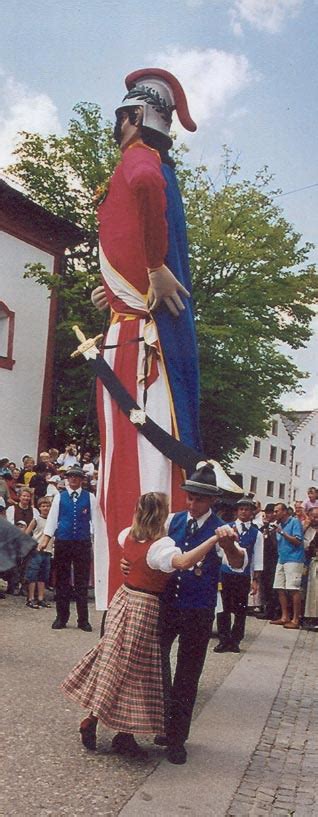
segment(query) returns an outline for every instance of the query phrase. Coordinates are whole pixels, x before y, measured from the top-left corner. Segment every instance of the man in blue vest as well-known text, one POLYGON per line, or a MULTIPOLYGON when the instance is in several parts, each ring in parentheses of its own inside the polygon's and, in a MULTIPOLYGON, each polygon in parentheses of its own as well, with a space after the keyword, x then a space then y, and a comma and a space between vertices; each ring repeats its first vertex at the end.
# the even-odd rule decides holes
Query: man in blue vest
POLYGON ((232 652, 240 652, 240 642, 244 638, 246 617, 249 593, 252 585, 252 590, 256 592, 259 578, 263 568, 263 536, 257 525, 253 524, 254 504, 250 498, 243 498, 237 502, 237 518, 234 524, 239 536, 239 544, 247 550, 248 562, 243 572, 239 574, 233 571, 230 565, 222 560, 220 579, 222 586, 222 598, 223 612, 218 615, 218 631, 220 642, 214 649, 215 653, 232 652), (231 626, 231 616, 234 612, 234 622, 231 626))
POLYGON ((56 618, 52 625, 54 630, 65 628, 70 614, 71 568, 73 565, 75 595, 79 628, 90 633, 92 629, 88 619, 88 588, 91 559, 91 535, 96 503, 95 496, 82 488, 84 473, 80 467, 76 465, 68 469, 66 476, 67 484, 65 490, 54 497, 44 530, 44 534, 39 544, 39 549, 44 548, 51 537, 55 536, 54 555, 54 563, 56 574, 56 618))
MULTIPOLYGON (((242 571, 247 563, 247 554, 234 544, 225 550, 217 546, 210 551, 203 561, 190 570, 174 573, 160 601, 159 628, 162 655, 166 719, 166 736, 156 736, 155 742, 159 745, 167 745, 167 759, 173 764, 182 764, 186 762, 187 754, 184 744, 188 737, 199 681, 203 668, 211 632, 211 621, 216 604, 219 570, 222 557, 225 563, 230 562, 234 570, 242 571), (171 677, 170 656, 172 644, 178 636, 177 664, 173 681, 171 677)), ((199 463, 195 472, 181 487, 186 491, 188 510, 176 513, 170 516, 168 533, 183 552, 192 549, 213 535, 216 529, 225 523, 213 512, 213 506, 220 493, 213 468, 208 463, 199 463)))

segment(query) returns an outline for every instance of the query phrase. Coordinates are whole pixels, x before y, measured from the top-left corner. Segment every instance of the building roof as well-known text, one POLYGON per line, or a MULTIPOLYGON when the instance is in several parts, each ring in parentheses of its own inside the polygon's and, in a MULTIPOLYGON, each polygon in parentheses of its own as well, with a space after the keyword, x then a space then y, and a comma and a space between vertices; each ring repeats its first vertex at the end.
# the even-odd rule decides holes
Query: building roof
POLYGON ((65 219, 51 213, 43 207, 36 203, 22 192, 0 178, 0 203, 1 225, 5 230, 7 222, 7 229, 11 232, 10 225, 17 224, 17 233, 23 231, 26 237, 36 234, 47 249, 52 248, 52 252, 59 250, 64 251, 66 247, 75 246, 83 242, 85 235, 84 231, 77 225, 65 219))
POLYGON ((281 415, 282 421, 288 433, 292 435, 296 432, 311 419, 313 415, 318 414, 318 408, 310 411, 291 411, 281 415))

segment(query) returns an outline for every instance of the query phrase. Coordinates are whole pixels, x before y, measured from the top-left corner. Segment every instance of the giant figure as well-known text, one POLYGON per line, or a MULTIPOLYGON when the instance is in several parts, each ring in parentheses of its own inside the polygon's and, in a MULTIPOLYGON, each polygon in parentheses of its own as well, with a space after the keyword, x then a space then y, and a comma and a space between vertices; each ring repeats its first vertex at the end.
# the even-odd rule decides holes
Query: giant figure
MULTIPOLYGON (((190 116, 185 95, 180 84, 173 75, 160 68, 137 70, 126 78, 127 93, 116 111, 115 137, 120 147, 122 157, 111 179, 108 192, 98 211, 100 242, 100 256, 103 290, 99 287, 91 295, 97 308, 104 308, 107 300, 111 311, 110 325, 104 344, 104 358, 136 401, 158 425, 174 437, 201 452, 198 417, 199 382, 197 352, 191 297, 191 286, 184 212, 173 165, 168 153, 172 143, 169 133, 174 108, 184 128, 192 132, 197 128, 190 116)), ((173 511, 184 509, 184 501, 180 486, 184 478, 179 466, 175 465, 141 434, 102 385, 98 383, 97 401, 101 444, 101 455, 97 498, 96 547, 95 552, 97 609, 105 609, 122 580, 119 563, 118 535, 123 526, 130 524, 137 497, 149 491, 165 492, 170 496, 173 511)))

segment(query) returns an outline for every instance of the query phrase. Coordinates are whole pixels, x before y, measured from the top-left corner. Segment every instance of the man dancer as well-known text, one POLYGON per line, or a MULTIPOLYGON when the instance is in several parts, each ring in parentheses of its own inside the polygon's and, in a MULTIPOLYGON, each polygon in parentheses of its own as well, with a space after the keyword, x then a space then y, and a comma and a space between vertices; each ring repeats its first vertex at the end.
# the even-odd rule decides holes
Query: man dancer
MULTIPOLYGON (((216 605, 217 589, 221 559, 235 571, 242 573, 247 564, 246 550, 234 546, 227 554, 217 545, 203 561, 190 570, 175 573, 169 583, 161 599, 159 618, 159 628, 162 656, 166 714, 166 735, 157 737, 155 742, 160 745, 167 745, 167 759, 173 764, 184 764, 188 758, 184 744, 188 737, 199 681, 203 668, 211 632, 211 620, 216 605), (172 644, 178 635, 177 663, 173 682, 171 678, 170 655, 172 644)), ((187 511, 173 514, 169 520, 168 533, 182 551, 190 550, 214 534, 215 529, 225 523, 213 512, 213 506, 221 492, 216 485, 215 472, 208 463, 199 463, 195 472, 181 487, 186 493, 187 511)))
MULTIPOLYGON (((184 128, 193 131, 197 128, 190 116, 182 87, 173 75, 160 69, 154 68, 132 72, 126 79, 127 92, 116 112, 115 137, 123 155, 110 182, 109 190, 98 211, 100 226, 100 258, 103 286, 94 291, 92 299, 97 308, 104 309, 107 301, 111 309, 111 319, 104 352, 105 359, 135 401, 162 429, 197 451, 201 451, 198 423, 198 364, 192 308, 189 298, 191 286, 184 214, 172 162, 167 153, 172 143, 169 133, 174 108, 184 128)), ((121 529, 130 524, 137 496, 148 491, 161 491, 172 497, 172 508, 184 508, 184 501, 180 485, 184 477, 180 469, 143 436, 99 382, 97 399, 101 442, 100 472, 98 480, 95 560, 96 576, 95 586, 97 609, 104 609, 121 581, 117 539, 121 529)))

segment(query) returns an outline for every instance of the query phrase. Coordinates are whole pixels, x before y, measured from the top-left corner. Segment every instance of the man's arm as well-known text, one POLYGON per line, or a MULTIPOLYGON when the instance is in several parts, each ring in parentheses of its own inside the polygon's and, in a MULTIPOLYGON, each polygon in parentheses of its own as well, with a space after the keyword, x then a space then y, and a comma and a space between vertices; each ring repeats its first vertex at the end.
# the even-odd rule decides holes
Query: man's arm
POLYGON ((280 526, 277 526, 277 532, 285 538, 288 542, 294 546, 299 547, 303 542, 303 532, 302 527, 298 520, 294 519, 293 534, 289 534, 285 529, 280 526))
POLYGON ((55 495, 47 518, 45 526, 43 535, 40 540, 38 545, 38 549, 41 550, 46 548, 50 540, 54 535, 58 525, 58 521, 60 498, 60 494, 55 495))
MULTIPOLYGON (((223 534, 219 536, 219 544, 223 549, 229 565, 233 569, 240 570, 244 570, 246 566, 248 560, 246 550, 239 545, 235 538, 230 539, 223 534)), ((219 528, 216 532, 220 534, 223 528, 219 528)))

